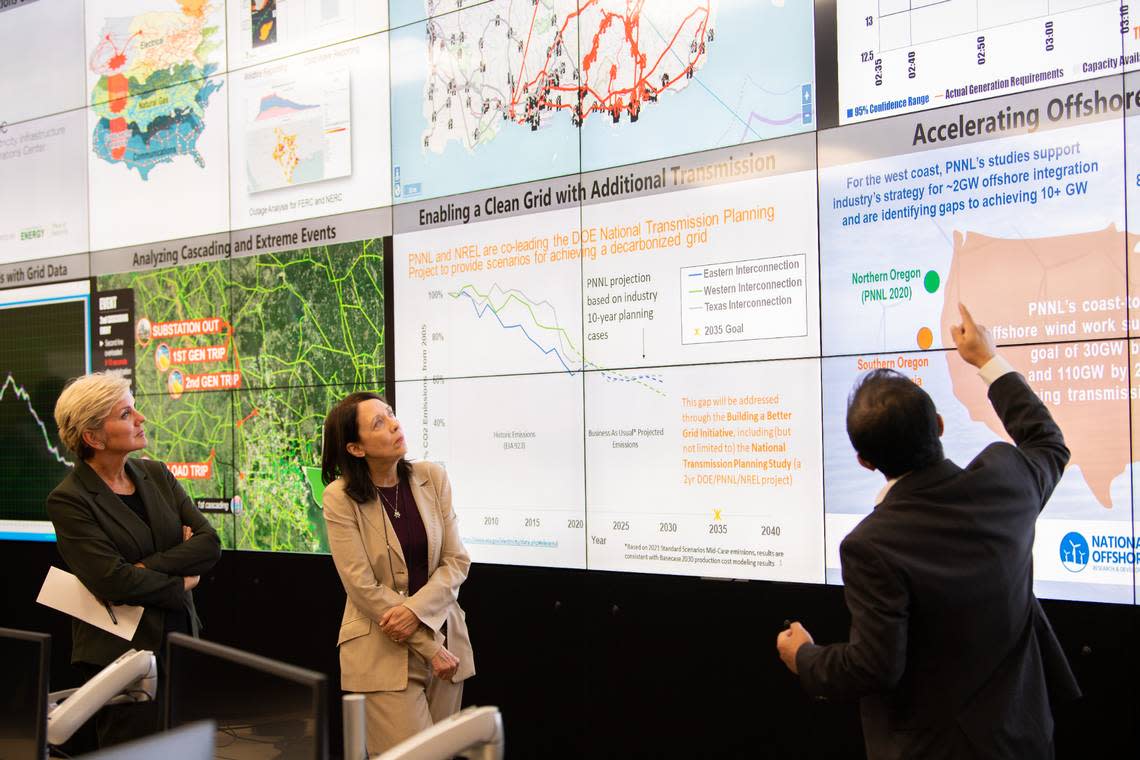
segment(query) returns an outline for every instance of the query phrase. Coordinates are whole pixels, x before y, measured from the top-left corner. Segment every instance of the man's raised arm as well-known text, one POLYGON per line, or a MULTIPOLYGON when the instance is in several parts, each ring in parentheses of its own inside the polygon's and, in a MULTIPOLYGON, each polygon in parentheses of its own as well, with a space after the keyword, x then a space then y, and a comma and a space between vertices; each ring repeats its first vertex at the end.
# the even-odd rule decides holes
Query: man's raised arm
POLYGON ((1015 372, 1008 362, 997 354, 992 339, 984 326, 977 325, 966 307, 959 303, 962 324, 950 327, 952 337, 962 359, 979 369, 979 373, 989 386, 989 398, 1004 427, 1023 456, 1037 483, 1042 508, 1062 474, 1070 455, 1061 431, 1044 404, 1021 375, 1015 372))

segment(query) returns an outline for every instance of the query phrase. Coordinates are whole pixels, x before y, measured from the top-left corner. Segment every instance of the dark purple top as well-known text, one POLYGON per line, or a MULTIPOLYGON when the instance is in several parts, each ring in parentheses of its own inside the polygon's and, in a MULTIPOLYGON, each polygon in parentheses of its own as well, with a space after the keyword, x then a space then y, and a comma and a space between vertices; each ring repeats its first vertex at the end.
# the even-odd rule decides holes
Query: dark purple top
POLYGON ((409 483, 402 478, 398 486, 377 488, 381 502, 395 530, 397 541, 403 553, 408 570, 408 596, 412 596, 427 583, 428 575, 428 542, 425 527, 416 504, 409 483), (399 517, 394 514, 398 505, 399 517))

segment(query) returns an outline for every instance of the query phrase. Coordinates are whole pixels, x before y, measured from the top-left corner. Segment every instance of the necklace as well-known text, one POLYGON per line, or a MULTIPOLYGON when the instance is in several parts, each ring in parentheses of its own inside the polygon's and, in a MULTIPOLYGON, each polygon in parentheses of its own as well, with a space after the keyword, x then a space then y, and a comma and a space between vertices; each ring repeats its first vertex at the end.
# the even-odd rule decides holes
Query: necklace
POLYGON ((376 490, 377 494, 386 508, 390 510, 393 517, 400 518, 401 514, 399 510, 399 496, 400 488, 399 483, 397 483, 394 504, 385 499, 380 487, 376 485, 376 490))

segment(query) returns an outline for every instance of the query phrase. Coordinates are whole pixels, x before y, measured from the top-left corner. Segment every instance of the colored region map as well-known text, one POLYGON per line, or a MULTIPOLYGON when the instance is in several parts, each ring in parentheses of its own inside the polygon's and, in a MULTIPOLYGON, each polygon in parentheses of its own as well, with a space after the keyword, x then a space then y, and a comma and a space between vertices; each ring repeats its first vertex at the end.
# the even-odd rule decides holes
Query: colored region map
POLYGON ((210 78, 220 70, 213 54, 223 48, 220 6, 210 6, 205 0, 180 0, 169 10, 152 10, 132 16, 106 18, 87 63, 96 78, 90 93, 91 105, 98 119, 91 138, 94 154, 110 164, 121 163, 145 181, 156 166, 187 156, 202 168, 206 162, 196 146, 205 127, 204 114, 211 97, 222 87, 220 80, 210 78))
MULTIPOLYGON (((1113 510, 1111 487, 1113 480, 1126 472, 1132 457, 1129 430, 1129 347, 1122 338, 1129 332, 1122 250, 1134 251, 1140 237, 1109 227, 1101 231, 1036 239, 1004 239, 973 233, 954 233, 954 254, 947 281, 941 320, 944 344, 951 345, 949 327, 960 322, 957 302, 968 303, 975 314, 982 314, 1001 342, 1062 341, 1079 337, 1089 342, 1006 347, 1001 351, 1049 404, 1071 450, 1070 468, 1078 468, 1098 505, 1113 510)), ((977 382, 975 370, 961 361, 946 361, 955 397, 964 405, 972 420, 981 421, 998 436, 1007 437, 987 398, 985 385, 977 382)), ((1140 282, 1129 282, 1131 292, 1140 282)))
POLYGON ((100 291, 130 288, 135 292, 136 352, 135 374, 139 409, 147 415, 151 443, 145 454, 169 463, 193 497, 218 501, 227 511, 212 516, 228 547, 263 550, 328 551, 318 499, 320 435, 325 413, 341 397, 352 390, 381 388, 384 370, 383 242, 371 240, 154 271, 97 278, 100 291), (145 319, 147 330, 136 328, 145 319))
POLYGON ((275 43, 277 38, 276 0, 252 0, 250 7, 251 34, 251 43, 254 48, 275 43))

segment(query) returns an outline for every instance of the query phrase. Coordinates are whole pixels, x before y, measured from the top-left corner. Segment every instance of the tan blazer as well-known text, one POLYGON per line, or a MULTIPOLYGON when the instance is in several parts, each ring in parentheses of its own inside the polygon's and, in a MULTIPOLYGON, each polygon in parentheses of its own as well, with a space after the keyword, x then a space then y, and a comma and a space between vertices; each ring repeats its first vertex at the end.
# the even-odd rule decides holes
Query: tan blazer
POLYGON ((446 622, 446 646, 460 661, 452 682, 459 682, 475 674, 473 656, 464 614, 457 602, 458 589, 468 574, 470 559, 460 540, 447 472, 435 462, 415 462, 409 484, 428 536, 428 582, 413 597, 406 597, 408 578, 406 562, 392 523, 377 497, 359 505, 346 492, 343 478, 328 485, 323 494, 323 509, 332 557, 347 594, 338 640, 342 689, 353 692, 398 691, 407 687, 408 647, 429 662, 444 644, 443 626, 446 622), (403 604, 410 608, 424 624, 404 643, 393 642, 376 623, 387 609, 403 604))

